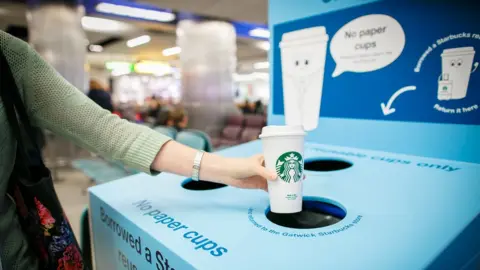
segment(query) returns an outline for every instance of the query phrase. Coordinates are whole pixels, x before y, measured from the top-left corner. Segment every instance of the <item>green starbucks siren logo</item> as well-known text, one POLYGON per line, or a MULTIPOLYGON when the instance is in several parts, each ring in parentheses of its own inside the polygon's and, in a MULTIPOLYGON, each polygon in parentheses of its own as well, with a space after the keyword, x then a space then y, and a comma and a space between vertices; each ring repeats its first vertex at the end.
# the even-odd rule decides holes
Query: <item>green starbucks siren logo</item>
POLYGON ((283 154, 277 159, 276 166, 276 171, 278 176, 284 181, 288 183, 292 181, 297 182, 302 179, 303 167, 303 160, 301 154, 297 152, 287 152, 283 154))

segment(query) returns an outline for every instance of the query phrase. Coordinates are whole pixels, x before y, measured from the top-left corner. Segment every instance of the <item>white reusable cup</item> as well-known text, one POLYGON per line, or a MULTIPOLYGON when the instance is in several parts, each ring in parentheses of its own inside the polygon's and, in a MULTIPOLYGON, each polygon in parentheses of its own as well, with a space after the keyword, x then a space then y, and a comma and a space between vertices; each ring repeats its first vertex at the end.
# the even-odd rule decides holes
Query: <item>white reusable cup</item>
POLYGON ((268 189, 270 201, 270 210, 274 213, 296 213, 302 211, 302 187, 304 164, 304 142, 305 132, 302 126, 267 126, 262 129, 260 137, 263 145, 263 152, 265 160, 265 165, 268 169, 276 171, 278 178, 274 181, 268 181, 268 189))
POLYGON ((307 131, 315 129, 318 125, 323 85, 328 37, 325 27, 319 26, 290 32, 283 34, 280 44, 284 102, 285 117, 287 125, 301 125, 307 131))
POLYGON ((450 98, 445 98, 439 95, 438 99, 450 99, 454 100, 466 98, 467 91, 473 64, 475 52, 473 47, 462 47, 460 48, 445 49, 441 55, 442 61, 442 74, 448 74, 449 80, 452 82, 453 88, 451 92, 450 98))

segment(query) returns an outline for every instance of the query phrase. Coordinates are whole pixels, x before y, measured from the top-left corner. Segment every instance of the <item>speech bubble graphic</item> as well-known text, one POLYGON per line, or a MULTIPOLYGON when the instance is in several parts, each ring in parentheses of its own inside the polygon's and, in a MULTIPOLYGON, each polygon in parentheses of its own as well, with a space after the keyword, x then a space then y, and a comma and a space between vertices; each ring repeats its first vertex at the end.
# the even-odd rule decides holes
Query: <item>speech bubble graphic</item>
POLYGON ((401 25, 393 18, 389 16, 381 14, 372 14, 359 17, 351 21, 338 30, 332 39, 330 46, 330 51, 332 56, 336 63, 336 67, 331 77, 336 77, 347 71, 359 73, 377 70, 386 67, 397 59, 401 54, 405 45, 405 34, 401 25))

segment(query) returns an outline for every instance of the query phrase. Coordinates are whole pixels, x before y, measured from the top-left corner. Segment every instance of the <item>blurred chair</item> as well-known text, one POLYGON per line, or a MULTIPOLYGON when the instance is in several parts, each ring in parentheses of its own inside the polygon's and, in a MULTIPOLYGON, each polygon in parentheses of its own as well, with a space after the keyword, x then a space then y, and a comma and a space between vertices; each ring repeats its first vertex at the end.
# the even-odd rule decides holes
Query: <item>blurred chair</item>
POLYGON ((165 125, 167 122, 169 114, 169 110, 164 108, 161 110, 160 110, 157 116, 157 125, 165 125))
POLYGON ((245 117, 245 127, 241 134, 240 141, 243 143, 257 139, 260 134, 262 129, 265 125, 265 117, 262 115, 249 115, 245 117))
POLYGON ((108 163, 115 167, 125 170, 126 173, 130 175, 136 174, 141 172, 138 170, 127 167, 121 162, 116 160, 107 160, 108 163))
POLYGON ((152 128, 154 127, 154 124, 149 122, 142 122, 144 123, 141 123, 139 124, 147 127, 152 128))
POLYGON ((189 129, 185 131, 187 131, 192 132, 203 138, 206 144, 204 150, 207 152, 211 152, 213 151, 213 147, 212 142, 210 137, 207 133, 200 130, 193 129, 189 129))
MULTIPOLYGON (((72 166, 80 171, 90 178, 91 183, 100 184, 123 178, 124 178, 132 174, 121 168, 114 166, 103 160, 91 159, 77 159, 72 162, 72 166)), ((86 188, 83 192, 86 193, 86 188)))
POLYGON ((175 139, 177 132, 174 128, 170 127, 162 126, 158 126, 154 128, 154 130, 171 138, 175 139))
POLYGON ((207 146, 205 139, 201 136, 194 132, 188 131, 182 131, 178 133, 176 137, 176 141, 180 143, 199 150, 206 150, 206 144, 207 146))
POLYGON ((127 107, 122 110, 121 111, 122 116, 123 114, 123 118, 133 122, 137 121, 136 120, 136 114, 134 108, 131 107, 127 107))
POLYGON ((153 127, 165 125, 167 121, 169 115, 169 111, 168 110, 164 108, 159 111, 156 117, 146 117, 146 119, 145 121, 151 125, 153 127))
POLYGON ((238 144, 240 135, 243 128, 244 120, 244 115, 232 115, 227 118, 227 122, 221 133, 221 137, 213 139, 212 142, 214 147, 218 147, 222 145, 226 146, 230 146, 238 144))

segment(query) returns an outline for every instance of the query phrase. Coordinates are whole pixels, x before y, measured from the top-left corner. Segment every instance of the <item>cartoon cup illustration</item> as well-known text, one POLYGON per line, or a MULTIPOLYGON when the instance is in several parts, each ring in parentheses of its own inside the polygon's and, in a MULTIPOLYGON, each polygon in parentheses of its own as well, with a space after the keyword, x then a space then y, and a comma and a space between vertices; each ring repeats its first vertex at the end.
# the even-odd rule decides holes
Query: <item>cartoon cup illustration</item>
POLYGON ((262 141, 266 167, 277 172, 278 177, 276 181, 269 181, 268 187, 270 202, 270 210, 274 213, 296 213, 302 211, 302 187, 304 164, 304 142, 305 132, 302 126, 267 126, 262 129, 260 137, 262 141))
POLYGON ((284 103, 286 123, 288 125, 300 125, 307 131, 315 129, 318 125, 319 116, 322 93, 327 44, 329 38, 324 27, 313 27, 283 34, 280 44, 282 60, 281 59, 283 84, 284 103))
POLYGON ((449 79, 449 74, 442 74, 438 83, 438 94, 437 96, 438 100, 450 100, 452 96, 452 92, 453 86, 452 82, 449 79))
POLYGON ((473 64, 475 52, 473 47, 462 47, 460 48, 445 49, 441 55, 442 59, 442 74, 439 83, 438 94, 437 98, 440 100, 449 100, 451 99, 456 100, 465 98, 466 96, 471 73, 475 71, 478 66, 478 63, 473 64), (474 68, 472 71, 472 64, 474 68))

